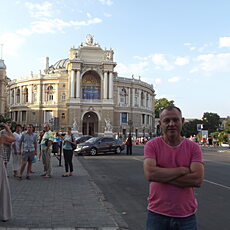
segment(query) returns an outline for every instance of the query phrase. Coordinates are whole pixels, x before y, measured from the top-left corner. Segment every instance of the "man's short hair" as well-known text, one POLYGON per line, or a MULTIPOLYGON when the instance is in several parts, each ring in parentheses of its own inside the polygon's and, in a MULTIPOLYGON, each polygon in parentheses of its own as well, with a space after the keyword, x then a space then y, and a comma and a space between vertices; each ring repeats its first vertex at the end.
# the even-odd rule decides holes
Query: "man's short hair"
POLYGON ((160 117, 161 117, 161 113, 162 114, 164 110, 170 111, 174 109, 178 110, 182 117, 182 113, 180 109, 180 108, 177 107, 173 105, 169 105, 171 106, 167 106, 161 109, 160 113, 160 117))
POLYGON ((44 123, 43 127, 47 126, 50 130, 50 127, 49 123, 44 123))
POLYGON ((22 125, 20 124, 16 124, 15 128, 19 127, 22 128, 22 125))

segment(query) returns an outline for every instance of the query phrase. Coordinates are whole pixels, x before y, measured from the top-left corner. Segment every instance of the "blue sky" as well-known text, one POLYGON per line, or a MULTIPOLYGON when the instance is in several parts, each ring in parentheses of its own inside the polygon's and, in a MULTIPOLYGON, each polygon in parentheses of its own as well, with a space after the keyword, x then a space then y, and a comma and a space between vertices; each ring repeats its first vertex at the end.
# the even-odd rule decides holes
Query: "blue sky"
POLYGON ((49 0, 45 1, 39 0, 1 0, 0 15, 0 44, 3 44, 3 58, 7 67, 7 75, 12 79, 30 75, 31 71, 37 73, 45 68, 45 57, 49 56, 50 64, 54 64, 57 60, 67 58, 69 50, 73 45, 77 47, 84 41, 87 34, 93 34, 95 42, 99 43, 102 48, 114 48, 114 60, 118 63, 115 69, 120 77, 135 77, 154 85, 157 98, 165 97, 170 100, 174 100, 176 105, 181 107, 184 117, 189 118, 201 118, 204 112, 213 112, 222 117, 230 116, 230 12, 230 0, 186 0, 94 0, 49 0))

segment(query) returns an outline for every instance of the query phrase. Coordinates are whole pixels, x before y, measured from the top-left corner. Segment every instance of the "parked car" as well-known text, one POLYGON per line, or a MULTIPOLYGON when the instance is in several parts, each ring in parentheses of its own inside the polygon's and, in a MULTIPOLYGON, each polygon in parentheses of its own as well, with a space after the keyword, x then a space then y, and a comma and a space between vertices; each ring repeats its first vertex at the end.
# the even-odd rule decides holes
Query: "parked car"
POLYGON ((77 145, 78 144, 83 143, 93 137, 91 136, 80 136, 82 137, 77 137, 75 140, 77 145))
POLYGON ((97 153, 110 152, 114 152, 118 154, 119 154, 124 150, 125 146, 121 141, 112 137, 93 137, 85 142, 77 145, 76 149, 74 151, 76 155, 88 154, 93 156, 99 154, 97 153))

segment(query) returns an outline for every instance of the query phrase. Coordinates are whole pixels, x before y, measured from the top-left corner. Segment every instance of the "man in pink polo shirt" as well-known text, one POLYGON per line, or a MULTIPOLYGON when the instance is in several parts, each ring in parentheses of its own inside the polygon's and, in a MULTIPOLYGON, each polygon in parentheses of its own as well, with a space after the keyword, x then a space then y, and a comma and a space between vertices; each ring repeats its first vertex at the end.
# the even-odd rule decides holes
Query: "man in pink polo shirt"
POLYGON ((148 207, 147 230, 197 230, 197 226, 195 213, 197 209, 197 201, 194 194, 194 187, 200 187, 204 178, 204 169, 201 150, 197 143, 193 142, 188 139, 183 138, 180 134, 184 123, 184 119, 180 109, 174 106, 168 106, 163 109, 160 115, 160 125, 163 132, 163 136, 154 139, 150 141, 145 145, 144 156, 144 170, 145 176, 150 182, 150 193, 148 199, 148 207))

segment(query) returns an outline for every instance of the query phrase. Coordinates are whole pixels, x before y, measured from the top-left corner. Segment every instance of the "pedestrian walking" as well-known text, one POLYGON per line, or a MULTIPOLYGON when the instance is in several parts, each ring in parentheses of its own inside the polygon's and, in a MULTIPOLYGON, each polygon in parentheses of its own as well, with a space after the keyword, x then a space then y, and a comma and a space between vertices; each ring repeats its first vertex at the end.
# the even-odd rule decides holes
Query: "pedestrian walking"
POLYGON ((126 155, 132 155, 132 138, 130 133, 128 137, 126 140, 126 155))
POLYGON ((16 140, 16 141, 12 143, 12 150, 13 166, 13 173, 14 177, 17 177, 19 174, 20 169, 21 165, 22 157, 21 158, 20 144, 22 133, 21 135, 22 127, 20 124, 17 124, 15 130, 15 132, 13 134, 16 140))
MULTIPOLYGON (((10 143, 5 142, 3 146, 4 154, 3 153, 3 158, 5 166, 6 168, 7 166, 7 165, 10 159, 11 153, 11 143, 9 142, 10 143)), ((8 131, 6 129, 2 129, 4 130, 1 130, 1 134, 5 135, 9 135, 8 131)), ((7 126, 7 127, 11 128, 11 124, 12 125, 10 121, 8 121, 6 122, 7 126)))
POLYGON ((8 124, 4 124, 6 134, 4 134, 0 133, 0 220, 2 221, 6 221, 12 218, 12 207, 10 190, 9 183, 7 175, 6 166, 5 168, 3 156, 4 156, 4 148, 3 146, 4 144, 13 142, 16 140, 10 129, 10 125, 9 127, 8 124))
POLYGON ((160 114, 160 125, 164 135, 151 140, 145 145, 144 154, 144 170, 145 176, 150 182, 150 193, 148 199, 148 205, 147 230, 168 230, 172 229, 183 230, 187 229, 192 230, 197 230, 196 216, 195 214, 197 210, 197 201, 194 195, 194 187, 200 187, 204 178, 204 169, 201 150, 197 143, 191 141, 181 136, 181 132, 184 121, 180 109, 174 106, 169 106, 164 108, 160 114))
POLYGON ((20 171, 20 175, 17 177, 20 179, 22 179, 23 173, 25 169, 25 168, 27 164, 27 170, 26 179, 31 179, 30 176, 31 171, 32 167, 32 162, 34 159, 35 155, 37 155, 37 137, 35 133, 33 133, 33 125, 31 124, 30 123, 27 127, 27 131, 23 132, 22 137, 21 135, 20 145, 19 147, 21 151, 22 157, 22 162, 20 171))
POLYGON ((71 131, 71 127, 69 127, 67 133, 64 138, 63 151, 64 155, 65 167, 65 173, 61 176, 65 177, 72 176, 73 170, 73 165, 72 161, 73 155, 73 151, 75 148, 76 147, 75 142, 73 135, 71 131))
POLYGON ((44 167, 44 174, 41 175, 45 178, 51 178, 51 160, 52 144, 54 140, 54 137, 52 132, 48 123, 45 123, 43 129, 45 133, 44 134, 41 141, 41 148, 42 156, 42 160, 44 167))

